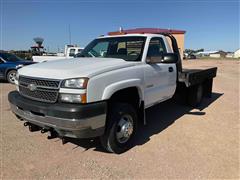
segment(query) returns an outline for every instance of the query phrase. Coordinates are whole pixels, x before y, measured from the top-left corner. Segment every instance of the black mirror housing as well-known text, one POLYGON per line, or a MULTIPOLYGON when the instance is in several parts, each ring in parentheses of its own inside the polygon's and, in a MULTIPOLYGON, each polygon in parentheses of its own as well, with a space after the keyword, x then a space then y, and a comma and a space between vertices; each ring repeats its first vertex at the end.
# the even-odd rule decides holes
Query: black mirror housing
POLYGON ((148 57, 146 61, 146 62, 150 64, 161 63, 167 63, 165 64, 170 63, 176 63, 178 62, 178 58, 177 54, 173 53, 166 53, 161 56, 153 57, 148 57))
POLYGON ((173 53, 167 53, 163 55, 162 63, 177 63, 178 62, 178 58, 177 54, 173 53))

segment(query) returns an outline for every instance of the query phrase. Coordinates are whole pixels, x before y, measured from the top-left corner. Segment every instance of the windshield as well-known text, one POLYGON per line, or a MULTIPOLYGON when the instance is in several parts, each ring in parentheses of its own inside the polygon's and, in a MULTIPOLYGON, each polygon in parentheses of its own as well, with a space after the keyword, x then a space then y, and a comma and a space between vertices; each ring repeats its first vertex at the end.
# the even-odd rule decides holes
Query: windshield
POLYGON ((110 58, 118 58, 123 59, 127 61, 139 61, 141 60, 146 37, 139 37, 135 36, 133 37, 122 37, 104 38, 96 39, 91 42, 79 55, 76 56, 81 57, 91 57, 110 58))
POLYGON ((0 57, 6 61, 16 62, 17 61, 21 61, 22 59, 13 54, 7 53, 0 53, 0 57))

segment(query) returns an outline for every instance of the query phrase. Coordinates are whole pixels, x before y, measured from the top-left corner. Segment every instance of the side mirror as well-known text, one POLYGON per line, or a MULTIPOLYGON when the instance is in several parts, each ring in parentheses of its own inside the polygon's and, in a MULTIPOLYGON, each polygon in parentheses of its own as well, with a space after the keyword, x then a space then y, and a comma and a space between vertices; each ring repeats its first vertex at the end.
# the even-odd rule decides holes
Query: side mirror
POLYGON ((178 58, 177 54, 173 53, 167 53, 165 54, 164 54, 163 58, 162 63, 177 63, 178 62, 178 58))
POLYGON ((177 63, 178 61, 178 56, 174 53, 166 53, 161 56, 157 56, 147 57, 146 62, 150 64, 161 63, 177 63))

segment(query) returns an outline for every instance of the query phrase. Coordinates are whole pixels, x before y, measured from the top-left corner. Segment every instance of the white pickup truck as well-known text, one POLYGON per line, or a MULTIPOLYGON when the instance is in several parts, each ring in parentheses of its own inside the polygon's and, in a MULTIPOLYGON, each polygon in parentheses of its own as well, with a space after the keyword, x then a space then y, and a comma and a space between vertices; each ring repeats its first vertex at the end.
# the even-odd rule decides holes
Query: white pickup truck
POLYGON ((145 119, 145 109, 174 97, 180 97, 187 103, 193 106, 198 105, 201 101, 203 97, 210 97, 212 92, 212 83, 217 71, 216 67, 202 70, 182 69, 181 61, 176 40, 172 35, 167 33, 151 34, 144 33, 138 34, 127 34, 119 33, 119 35, 107 36, 100 37, 92 41, 83 51, 79 57, 71 60, 62 60, 49 62, 45 62, 24 67, 18 70, 16 81, 17 91, 10 92, 8 98, 13 112, 20 120, 24 120, 30 131, 41 130, 42 133, 49 131, 49 138, 57 136, 62 138, 66 137, 77 138, 85 138, 100 137, 102 146, 109 152, 122 153, 131 147, 134 138, 137 132, 137 127, 139 123, 147 124, 147 119, 145 119), (172 41, 171 46, 168 42, 167 37, 172 41))

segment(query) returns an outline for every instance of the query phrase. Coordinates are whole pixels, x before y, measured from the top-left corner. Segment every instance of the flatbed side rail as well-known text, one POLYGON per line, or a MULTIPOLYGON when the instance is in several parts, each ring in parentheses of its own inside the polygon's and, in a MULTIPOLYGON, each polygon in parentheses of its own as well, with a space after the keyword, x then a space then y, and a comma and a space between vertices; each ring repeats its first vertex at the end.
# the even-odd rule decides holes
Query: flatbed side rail
POLYGON ((216 77, 217 69, 217 67, 212 67, 214 68, 202 69, 184 69, 179 77, 179 82, 184 82, 187 87, 189 87, 198 84, 202 83, 207 80, 210 79, 214 79, 212 78, 216 77))

